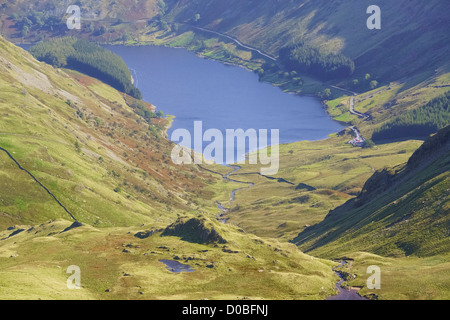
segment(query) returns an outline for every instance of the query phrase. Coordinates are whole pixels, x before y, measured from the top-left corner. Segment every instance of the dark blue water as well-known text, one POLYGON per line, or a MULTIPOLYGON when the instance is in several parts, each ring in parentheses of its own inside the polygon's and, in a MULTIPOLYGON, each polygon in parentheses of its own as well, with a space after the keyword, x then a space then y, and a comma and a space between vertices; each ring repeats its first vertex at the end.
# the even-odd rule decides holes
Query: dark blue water
POLYGON ((170 138, 173 131, 180 128, 189 130, 194 138, 193 121, 203 121, 203 131, 213 128, 225 133, 225 129, 257 129, 279 129, 279 143, 289 143, 305 140, 319 140, 327 138, 329 134, 340 131, 343 127, 328 116, 319 101, 314 98, 283 93, 280 89, 266 83, 259 82, 257 75, 242 68, 200 58, 187 50, 150 46, 140 47, 108 46, 106 47, 122 57, 132 71, 136 86, 142 91, 145 100, 153 104, 165 113, 176 116, 172 126, 168 133, 170 138))
POLYGON ((160 260, 160 262, 164 263, 167 267, 168 270, 173 273, 189 272, 193 272, 195 271, 191 266, 179 263, 178 261, 170 260, 160 260))

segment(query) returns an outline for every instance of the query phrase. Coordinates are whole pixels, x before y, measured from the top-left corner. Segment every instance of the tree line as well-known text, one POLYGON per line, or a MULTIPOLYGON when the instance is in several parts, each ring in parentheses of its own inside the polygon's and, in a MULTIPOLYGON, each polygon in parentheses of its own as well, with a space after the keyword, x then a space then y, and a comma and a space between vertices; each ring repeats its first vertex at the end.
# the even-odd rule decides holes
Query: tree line
POLYGON ((279 54, 280 60, 286 68, 310 75, 318 78, 322 80, 329 80, 341 78, 349 78, 355 71, 355 65, 352 59, 349 58, 342 54, 333 54, 325 53, 315 47, 302 43, 285 47, 280 50, 279 54))
POLYGON ((142 95, 139 89, 133 85, 131 73, 121 57, 106 49, 94 43, 84 40, 71 37, 63 37, 40 43, 30 48, 30 53, 37 59, 45 62, 57 67, 64 67, 76 70, 98 79, 110 85, 118 90, 126 93, 137 99, 142 99, 142 95))
POLYGON ((63 29, 65 25, 60 17, 50 14, 29 9, 26 14, 21 15, 15 12, 11 15, 11 19, 15 22, 16 27, 22 37, 26 37, 33 27, 39 28, 41 30, 52 31, 63 29))
POLYGON ((393 120, 386 123, 374 131, 372 138, 374 142, 385 140, 389 140, 407 138, 425 138, 450 124, 450 90, 444 94, 432 100, 424 106, 417 109, 406 112, 393 120))
POLYGON ((144 104, 138 100, 136 100, 131 104, 131 108, 135 111, 134 112, 143 118, 150 124, 151 124, 151 119, 156 118, 162 118, 165 114, 160 110, 159 109, 156 113, 151 111, 146 108, 144 104))

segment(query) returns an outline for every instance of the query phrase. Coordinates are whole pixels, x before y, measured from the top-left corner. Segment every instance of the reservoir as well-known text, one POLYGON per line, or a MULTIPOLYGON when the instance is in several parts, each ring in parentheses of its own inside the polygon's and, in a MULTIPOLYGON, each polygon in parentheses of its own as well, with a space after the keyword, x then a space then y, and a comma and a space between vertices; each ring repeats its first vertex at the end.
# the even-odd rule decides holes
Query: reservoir
POLYGON ((218 62, 201 58, 188 50, 154 46, 105 46, 110 50, 121 56, 132 72, 136 85, 141 91, 145 100, 153 104, 166 114, 175 116, 173 124, 168 132, 169 138, 175 129, 186 129, 194 135, 194 121, 202 121, 203 130, 218 129, 225 135, 227 129, 259 130, 264 129, 270 130, 275 129, 279 130, 279 144, 290 143, 305 140, 319 140, 327 138, 329 134, 342 130, 343 126, 333 120, 328 116, 320 102, 315 98, 288 94, 268 83, 260 82, 257 74, 236 66, 231 66, 218 62))

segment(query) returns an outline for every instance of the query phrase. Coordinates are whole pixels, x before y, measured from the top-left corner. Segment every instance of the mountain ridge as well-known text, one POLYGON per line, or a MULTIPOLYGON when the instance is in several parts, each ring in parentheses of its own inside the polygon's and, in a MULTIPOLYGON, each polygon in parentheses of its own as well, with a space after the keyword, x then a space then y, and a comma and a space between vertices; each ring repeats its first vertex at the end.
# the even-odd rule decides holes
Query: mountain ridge
MULTIPOLYGON (((163 1, 149 0, 130 6, 126 10, 120 9, 127 5, 125 0, 120 0, 113 3, 88 1, 82 4, 82 16, 87 16, 81 34, 106 41, 125 39, 131 33, 143 35, 148 32, 146 24, 162 29, 170 29, 169 23, 185 23, 230 35, 242 42, 277 56, 280 49, 288 45, 305 42, 329 53, 341 53, 355 60, 358 75, 369 73, 384 81, 394 81, 414 74, 426 68, 431 69, 449 63, 447 55, 449 39, 446 27, 450 21, 446 13, 450 9, 450 5, 444 1, 434 0, 425 2, 420 0, 395 2, 384 0, 377 3, 382 13, 382 26, 380 30, 368 30, 365 23, 368 18, 367 9, 372 4, 369 0, 331 1, 322 0, 318 1, 305 0, 298 2, 287 0, 281 0, 274 3, 270 0, 259 1, 256 7, 253 0, 244 2, 233 0, 227 2, 199 0, 167 0, 163 1), (133 24, 127 32, 122 26, 126 24, 133 24), (101 25, 105 29, 99 32, 101 25), (244 17, 240 12, 247 12, 244 17)), ((25 22, 19 18, 27 15, 21 12, 21 0, 14 4, 8 4, 0 9, 6 18, 3 23, 8 26, 3 32, 18 38, 25 22), (10 21, 14 12, 18 20, 10 21)), ((50 0, 32 6, 32 12, 42 12, 42 16, 50 15, 49 7, 59 9, 60 15, 55 18, 63 20, 65 7, 50 0)), ((63 27, 58 32, 47 30, 46 25, 38 26, 32 21, 42 19, 40 14, 25 21, 30 33, 41 31, 61 35, 69 31, 63 27)))

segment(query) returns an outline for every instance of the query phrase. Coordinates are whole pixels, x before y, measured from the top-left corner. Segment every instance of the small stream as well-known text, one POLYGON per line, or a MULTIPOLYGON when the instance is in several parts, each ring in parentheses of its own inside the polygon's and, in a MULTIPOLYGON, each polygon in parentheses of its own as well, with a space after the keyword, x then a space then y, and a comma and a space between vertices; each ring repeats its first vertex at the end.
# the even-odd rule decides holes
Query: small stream
MULTIPOLYGON (((230 201, 225 205, 227 206, 231 205, 235 201, 236 193, 239 191, 251 188, 255 185, 254 183, 241 181, 228 178, 232 175, 250 175, 255 174, 270 180, 276 180, 280 183, 286 183, 290 185, 295 186, 295 184, 282 178, 273 177, 261 174, 262 173, 254 172, 237 174, 242 168, 242 167, 235 165, 228 166, 233 170, 226 174, 227 175, 222 175, 223 179, 227 181, 241 184, 245 184, 248 186, 232 190, 230 197, 230 201)), ((223 219, 223 217, 229 210, 222 203, 215 201, 218 207, 221 212, 218 217, 218 220, 223 223, 226 223, 226 219, 223 219)), ((213 173, 220 174, 215 172, 213 173)))
POLYGON ((337 267, 333 269, 333 270, 337 276, 338 275, 340 279, 337 283, 336 286, 338 293, 335 295, 327 297, 325 300, 368 300, 367 298, 363 297, 358 294, 358 290, 344 287, 344 288, 341 286, 343 282, 345 282, 344 278, 342 277, 340 273, 335 270, 337 269, 348 263, 346 261, 342 261, 337 267))
MULTIPOLYGON (((348 263, 345 261, 341 261, 341 263, 336 267, 332 269, 340 279, 337 283, 336 286, 338 293, 335 295, 327 297, 325 300, 370 300, 366 298, 359 295, 357 289, 345 287, 340 286, 346 281, 341 274, 336 270, 341 267, 348 263)), ((228 174, 223 175, 223 179, 227 181, 232 182, 249 185, 245 187, 232 190, 230 197, 230 201, 225 205, 227 206, 231 205, 235 200, 236 194, 238 191, 250 188, 254 186, 254 183, 249 182, 245 182, 231 179, 229 177, 242 169, 240 166, 233 165, 229 167, 232 169, 228 174)), ((223 204, 217 201, 217 205, 220 212, 216 219, 222 223, 226 223, 228 219, 224 216, 230 211, 223 204)), ((282 182, 291 183, 286 181, 282 182)))
MULTIPOLYGON (((232 190, 230 197, 230 201, 225 205, 227 206, 231 205, 235 200, 236 194, 239 191, 246 189, 248 189, 254 186, 254 183, 249 182, 245 182, 231 179, 229 177, 237 172, 242 169, 240 166, 233 165, 229 167, 233 169, 231 171, 225 175, 223 175, 223 179, 227 181, 237 183, 249 185, 246 187, 240 188, 232 190)), ((227 212, 228 214, 229 209, 227 208, 221 203, 217 201, 216 203, 221 213, 218 215, 217 220, 223 223, 226 223, 228 219, 225 219, 224 216, 227 212)))

